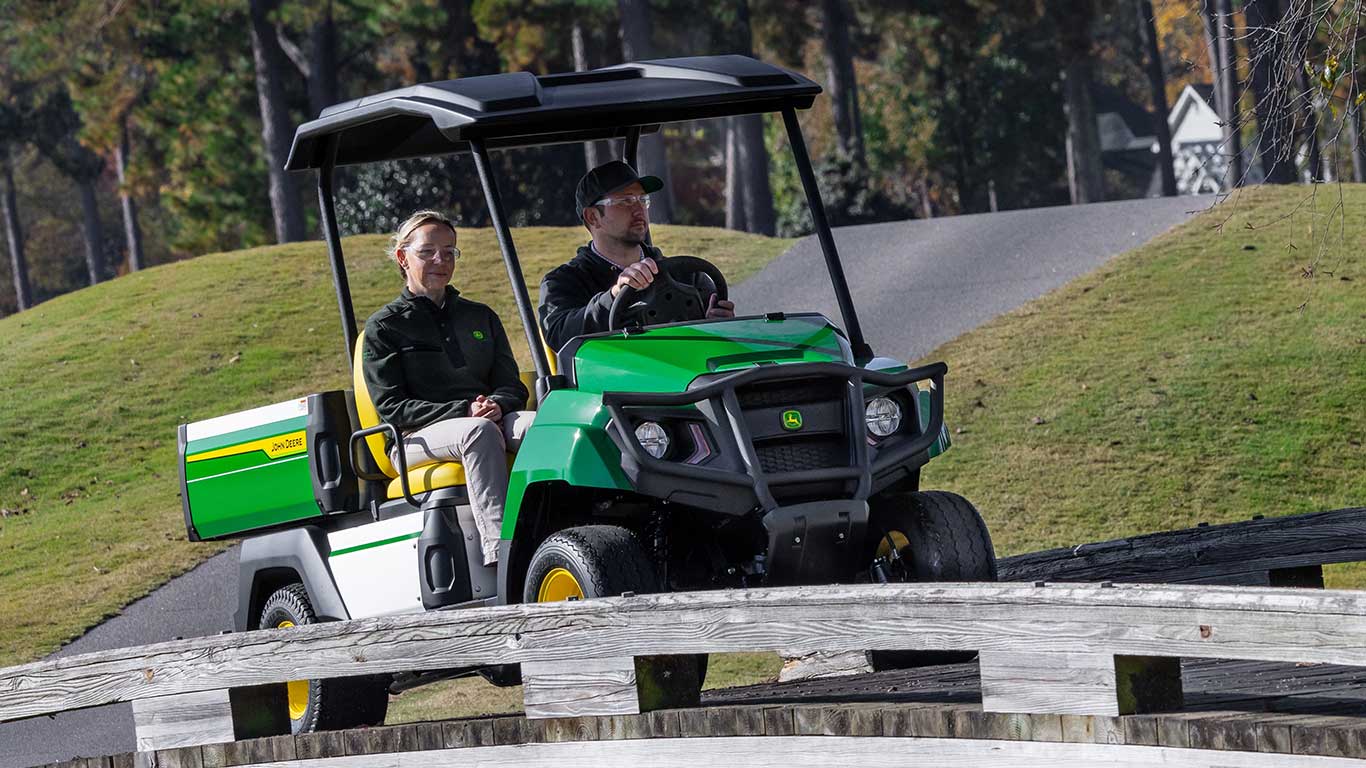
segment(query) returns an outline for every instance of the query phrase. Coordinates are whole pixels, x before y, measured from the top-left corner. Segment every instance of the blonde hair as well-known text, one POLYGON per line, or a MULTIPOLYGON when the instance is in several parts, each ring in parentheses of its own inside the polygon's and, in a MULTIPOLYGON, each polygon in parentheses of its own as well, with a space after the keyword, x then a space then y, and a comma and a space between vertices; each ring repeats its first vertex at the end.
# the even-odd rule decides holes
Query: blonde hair
POLYGON ((414 213, 401 223, 391 239, 389 254, 398 264, 400 273, 404 274, 404 268, 397 260, 397 251, 407 246, 416 230, 428 224, 441 224, 451 229, 453 233, 457 231, 452 220, 442 213, 432 210, 422 210, 414 213))

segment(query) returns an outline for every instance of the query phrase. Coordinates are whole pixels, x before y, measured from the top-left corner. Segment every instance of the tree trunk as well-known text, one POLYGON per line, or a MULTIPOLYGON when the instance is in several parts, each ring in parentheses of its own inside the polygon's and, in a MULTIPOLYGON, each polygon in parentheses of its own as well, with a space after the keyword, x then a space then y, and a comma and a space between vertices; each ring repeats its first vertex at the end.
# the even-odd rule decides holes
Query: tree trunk
POLYGON ((1177 188, 1174 170, 1170 128, 1168 121, 1169 109, 1165 93, 1165 80, 1152 7, 1150 0, 1135 0, 1139 36, 1144 54, 1147 58, 1146 70, 1152 95, 1153 127, 1158 146, 1158 168, 1162 182, 1162 195, 1167 196, 1176 196, 1177 188))
POLYGON ((725 228, 742 231, 747 229, 742 191, 743 183, 743 173, 739 167, 738 148, 739 138, 738 117, 732 117, 726 120, 725 141, 725 228))
POLYGON ((1308 155, 1308 167, 1310 181, 1323 181, 1323 164, 1318 135, 1318 120, 1313 95, 1313 85, 1303 67, 1297 67, 1296 81, 1298 86, 1298 91, 1303 102, 1302 117, 1303 121, 1300 133, 1308 155))
MULTIPOLYGON (((651 196, 650 220, 656 223, 669 223, 674 219, 673 198, 667 155, 661 132, 641 137, 639 149, 639 171, 643 174, 655 175, 663 181, 663 188, 651 196)), ((653 58, 651 9, 647 0, 617 0, 620 16, 622 50, 625 61, 632 62, 646 60, 653 58)))
POLYGON ((337 35, 331 0, 324 3, 322 17, 310 28, 309 73, 307 80, 308 95, 312 117, 317 117, 323 109, 341 101, 337 71, 337 35))
MULTIPOLYGON (((587 35, 581 20, 576 17, 572 23, 571 36, 572 52, 576 71, 585 71, 595 68, 590 58, 587 40, 587 35)), ((590 170, 606 162, 611 159, 610 147, 604 142, 596 141, 584 142, 584 147, 586 168, 590 170)))
POLYGON ((1352 181, 1356 183, 1366 182, 1366 147, 1362 143, 1366 139, 1363 135, 1362 106, 1355 103, 1358 96, 1361 92, 1359 85, 1354 83, 1349 93, 1349 103, 1344 118, 1350 144, 1349 148, 1352 164, 1352 181))
POLYGON ((746 228, 750 232, 771 236, 776 233, 776 217, 769 175, 769 159, 764 137, 763 117, 759 115, 747 115, 733 118, 738 125, 737 150, 740 174, 743 179, 742 194, 746 228))
POLYGON ((95 285, 103 279, 105 268, 103 248, 103 231, 100 219, 94 178, 84 178, 77 181, 79 189, 83 220, 82 228, 84 240, 86 260, 90 285, 95 285))
POLYGON ((144 257, 136 201, 128 186, 127 170, 130 154, 130 141, 126 117, 120 125, 120 140, 115 149, 115 162, 123 220, 129 272, 138 271, 144 267, 144 257))
POLYGON ((33 306, 33 302, 17 209, 17 201, 8 146, 0 146, 0 180, 4 187, 0 191, 0 216, 4 221, 5 232, 10 256, 17 308, 20 312, 33 306))
POLYGON ((1245 180, 1241 135, 1240 92, 1237 70, 1238 54, 1235 31, 1236 18, 1233 12, 1231 0, 1213 0, 1217 3, 1219 12, 1218 49, 1222 71, 1220 81, 1227 110, 1223 115, 1226 150, 1229 155, 1229 171, 1232 186, 1242 186, 1245 180))
POLYGON ((864 146, 858 100, 858 90, 849 35, 850 13, 846 0, 821 0, 823 17, 822 40, 827 69, 827 79, 840 151, 861 167, 865 164, 864 146))
POLYGON ((1286 50, 1281 36, 1274 28, 1282 23, 1284 10, 1280 0, 1246 0, 1244 10, 1247 27, 1250 68, 1250 85, 1253 95, 1259 134, 1257 154, 1266 183, 1288 184, 1297 182, 1293 143, 1293 117, 1288 96, 1291 83, 1277 83, 1277 76, 1288 64, 1283 60, 1286 50))
POLYGON ((284 170, 290 147, 292 128, 282 82, 287 59, 268 16, 279 4, 279 0, 250 0, 250 33, 263 141, 269 178, 269 193, 277 242, 290 242, 304 239, 304 217, 299 191, 293 177, 284 170))
POLYGON ((1216 111, 1220 116, 1222 139, 1220 151, 1228 160, 1227 170, 1221 182, 1221 188, 1227 190, 1242 184, 1241 138, 1237 129, 1238 121, 1236 93, 1236 71, 1233 67, 1231 58, 1233 47, 1229 29, 1230 25, 1227 0, 1203 0, 1203 11, 1202 15, 1207 53, 1209 58, 1216 111))
POLYGON ((1067 15, 1059 19, 1062 32, 1060 43, 1063 62, 1063 85, 1064 107, 1068 123, 1067 144, 1070 192, 1073 205, 1105 200, 1103 169, 1099 134, 1091 94, 1093 63, 1091 25, 1096 11, 1089 0, 1076 0, 1060 10, 1067 15))
MULTIPOLYGON (((776 219, 769 176, 769 159, 764 137, 763 117, 759 115, 745 115, 730 118, 727 129, 727 220, 738 222, 733 228, 771 236, 776 233, 776 219), (731 207, 738 208, 732 220, 731 207)), ((753 57, 753 41, 748 0, 736 0, 736 16, 731 47, 735 53, 753 57)))

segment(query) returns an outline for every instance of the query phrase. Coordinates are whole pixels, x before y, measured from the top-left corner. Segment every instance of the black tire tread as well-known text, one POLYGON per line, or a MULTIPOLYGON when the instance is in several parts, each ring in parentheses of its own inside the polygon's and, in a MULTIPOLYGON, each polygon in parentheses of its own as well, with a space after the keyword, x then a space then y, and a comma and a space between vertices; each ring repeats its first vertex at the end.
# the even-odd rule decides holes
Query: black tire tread
POLYGON ((588 525, 564 529, 551 535, 540 545, 530 564, 524 595, 525 602, 535 602, 539 588, 539 563, 546 558, 553 557, 557 549, 562 551, 565 559, 580 566, 581 573, 576 574, 587 598, 616 596, 627 590, 643 594, 658 591, 658 580, 653 564, 633 533, 623 527, 607 525, 588 525))
MULTIPOLYGON (((304 733, 382 724, 387 713, 389 678, 388 674, 343 678, 310 680, 308 707, 296 733, 304 733)), ((318 623, 305 586, 301 583, 293 583, 277 590, 265 600, 258 625, 259 629, 274 628, 278 621, 266 622, 272 612, 281 611, 291 615, 296 626, 318 623)))
POLYGON ((989 531, 979 512, 968 500, 958 494, 942 491, 920 491, 907 496, 918 513, 906 535, 919 537, 925 543, 918 547, 913 541, 911 549, 929 553, 929 562, 911 562, 916 575, 926 581, 996 581, 997 565, 989 531))
MULTIPOLYGON (((922 491, 888 497, 876 515, 881 528, 901 530, 912 542, 900 552, 910 561, 911 581, 996 581, 999 573, 989 531, 978 510, 965 498, 957 494, 941 491, 922 491)), ((976 651, 909 651, 888 650, 870 652, 870 659, 875 670, 900 669, 969 662, 976 657, 976 651)), ((875 535, 882 532, 874 528, 875 535)))

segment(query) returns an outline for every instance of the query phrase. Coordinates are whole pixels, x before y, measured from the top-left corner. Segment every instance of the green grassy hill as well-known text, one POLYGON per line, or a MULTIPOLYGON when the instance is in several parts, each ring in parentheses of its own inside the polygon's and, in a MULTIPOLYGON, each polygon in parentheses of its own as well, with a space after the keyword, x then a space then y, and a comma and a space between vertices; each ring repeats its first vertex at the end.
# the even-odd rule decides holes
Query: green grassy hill
MULTIPOLYGON (((1247 189, 1210 211, 1050 294, 946 344, 930 356, 948 362, 946 421, 953 432, 954 448, 924 471, 921 484, 957 490, 976 502, 988 518, 999 556, 1211 522, 1366 505, 1366 255, 1366 185, 1247 189)), ((1361 583, 1354 575, 1338 585, 1361 583)))
MULTIPOLYGON (((211 255, 143 271, 50 301, 0 321, 0 449, 0 666, 36 659, 172 577, 220 550, 223 545, 187 542, 178 494, 175 425, 349 385, 329 266, 322 243, 302 243, 211 255)), ((715 261, 732 280, 740 281, 787 248, 792 242, 705 228, 661 226, 654 233, 667 253, 692 253, 715 261)), ((499 252, 491 230, 462 230, 459 241, 464 253, 453 282, 469 297, 490 304, 500 313, 525 367, 531 367, 499 252)), ((397 294, 402 281, 383 253, 387 237, 361 235, 343 241, 359 321, 397 294)), ((540 274, 571 256, 586 234, 579 228, 524 228, 514 234, 534 298, 540 274)))

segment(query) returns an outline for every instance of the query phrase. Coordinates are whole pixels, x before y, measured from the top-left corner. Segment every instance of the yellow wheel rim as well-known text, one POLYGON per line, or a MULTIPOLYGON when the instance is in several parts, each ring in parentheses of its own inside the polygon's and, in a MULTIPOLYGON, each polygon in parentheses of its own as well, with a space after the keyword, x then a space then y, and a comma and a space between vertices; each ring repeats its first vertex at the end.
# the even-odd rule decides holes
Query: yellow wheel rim
MULTIPOLYGON (((306 712, 309 696, 309 681, 305 680, 287 682, 287 697, 290 720, 301 720, 306 712)), ((284 620, 277 624, 277 629, 291 628, 295 626, 293 621, 284 620)))
POLYGON ((876 555, 878 557, 889 558, 893 553, 889 541, 894 544, 897 552, 904 550, 910 543, 908 537, 900 531, 896 530, 892 530, 880 539, 876 555))
POLYGON ((574 576, 566 568, 553 568, 543 579, 538 590, 538 602, 546 602, 563 601, 572 597, 581 599, 585 596, 582 587, 574 576))

